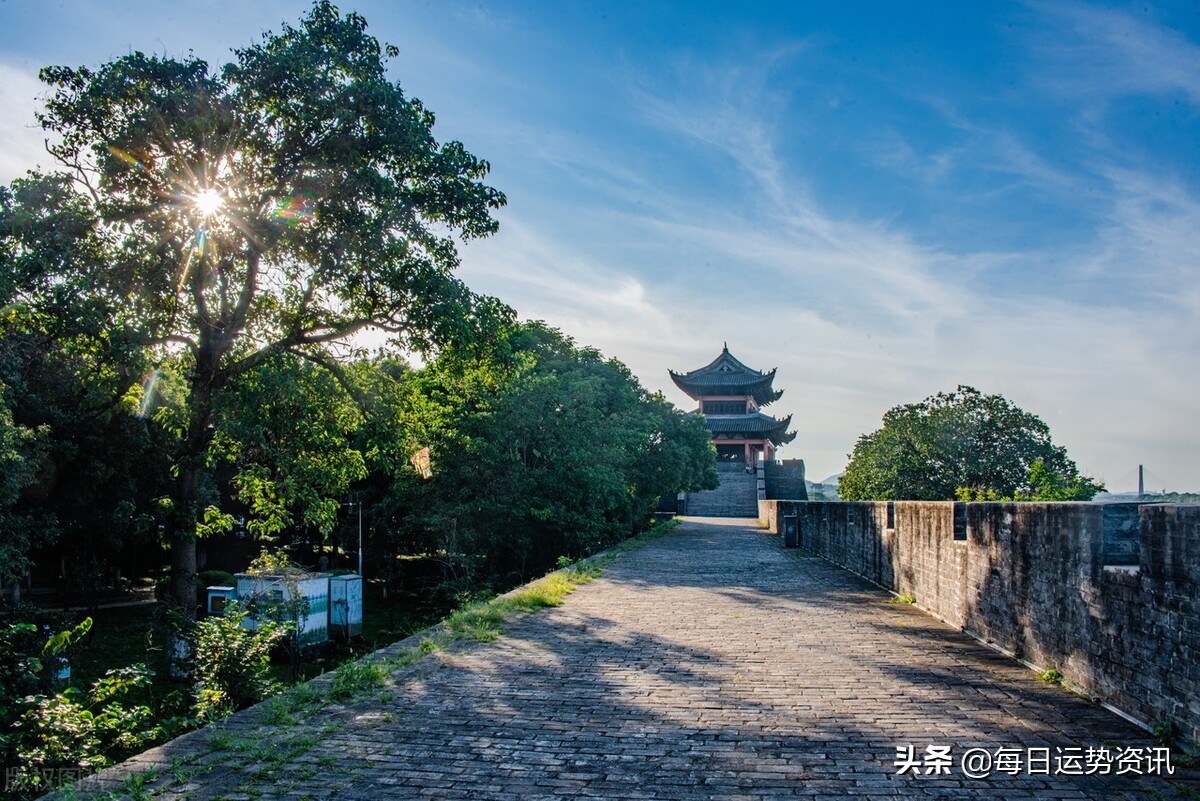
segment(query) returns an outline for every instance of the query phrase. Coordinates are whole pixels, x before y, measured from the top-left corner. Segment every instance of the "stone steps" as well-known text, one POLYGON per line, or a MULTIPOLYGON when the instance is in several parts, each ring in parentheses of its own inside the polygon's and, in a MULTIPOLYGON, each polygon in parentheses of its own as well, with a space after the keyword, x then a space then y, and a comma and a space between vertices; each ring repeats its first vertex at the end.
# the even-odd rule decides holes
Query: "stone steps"
POLYGON ((758 517, 758 488, 756 475, 739 470, 718 470, 721 485, 716 490, 688 493, 685 513, 690 516, 715 517, 758 517))

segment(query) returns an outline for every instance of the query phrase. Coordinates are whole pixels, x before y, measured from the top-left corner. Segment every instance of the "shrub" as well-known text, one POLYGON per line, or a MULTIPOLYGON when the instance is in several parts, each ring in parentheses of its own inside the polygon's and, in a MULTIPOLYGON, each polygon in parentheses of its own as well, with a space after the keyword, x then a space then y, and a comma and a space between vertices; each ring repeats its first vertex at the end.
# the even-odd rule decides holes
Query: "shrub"
POLYGON ((204 598, 207 587, 212 586, 232 586, 236 587, 237 582, 235 576, 229 572, 217 570, 207 570, 200 572, 197 576, 197 586, 200 598, 204 598))
POLYGON ((216 720, 278 692, 279 685, 268 677, 271 649, 284 635, 283 627, 271 621, 259 620, 254 630, 242 626, 248 613, 231 602, 223 616, 207 618, 196 625, 196 665, 195 682, 196 698, 195 711, 202 721, 216 720))
POLYGON ((94 683, 86 695, 74 687, 52 696, 37 696, 27 699, 32 703, 17 724, 18 765, 10 777, 17 789, 42 790, 46 769, 72 766, 87 771, 100 769, 137 752, 165 736, 165 729, 156 723, 152 710, 146 705, 127 706, 117 699, 133 688, 149 686, 153 673, 143 665, 138 665, 109 671, 94 683))
POLYGON ((127 706, 120 698, 133 688, 147 687, 153 674, 142 665, 109 671, 85 693, 75 687, 54 694, 55 675, 61 666, 61 657, 90 630, 92 622, 89 617, 79 624, 48 637, 49 625, 41 627, 28 622, 0 623, 0 733, 6 776, 6 788, 14 798, 46 791, 46 769, 59 768, 98 769, 137 752, 165 735, 164 728, 156 723, 152 711, 144 705, 127 706))

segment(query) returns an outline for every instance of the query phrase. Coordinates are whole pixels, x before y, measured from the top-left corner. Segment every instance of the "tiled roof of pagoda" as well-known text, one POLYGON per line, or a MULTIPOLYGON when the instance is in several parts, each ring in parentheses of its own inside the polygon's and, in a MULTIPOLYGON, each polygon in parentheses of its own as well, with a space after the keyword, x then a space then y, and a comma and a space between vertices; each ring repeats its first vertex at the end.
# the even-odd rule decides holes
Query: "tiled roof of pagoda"
POLYGON ((671 378, 680 389, 694 399, 699 400, 704 397, 721 396, 752 396, 759 406, 764 406, 780 398, 784 391, 772 389, 772 385, 776 370, 765 373, 750 368, 734 357, 726 346, 714 361, 705 366, 683 374, 669 371, 671 378))
POLYGON ((737 415, 706 415, 706 426, 713 434, 752 439, 761 437, 769 439, 777 446, 789 443, 795 439, 797 432, 787 430, 792 418, 791 414, 781 420, 759 412, 737 415))

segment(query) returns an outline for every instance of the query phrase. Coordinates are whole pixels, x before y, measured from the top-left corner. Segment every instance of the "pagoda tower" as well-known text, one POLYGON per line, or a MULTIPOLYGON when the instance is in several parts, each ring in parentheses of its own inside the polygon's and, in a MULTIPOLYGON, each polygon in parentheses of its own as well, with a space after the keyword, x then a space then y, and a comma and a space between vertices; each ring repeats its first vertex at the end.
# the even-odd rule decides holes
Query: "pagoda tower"
POLYGON ((741 464, 751 467, 759 460, 770 462, 774 460, 776 448, 793 441, 797 433, 788 430, 792 417, 778 419, 759 410, 782 397, 783 391, 772 388, 776 369, 765 373, 749 368, 730 353, 726 343, 720 355, 708 365, 683 374, 668 371, 677 387, 698 402, 697 412, 704 414, 716 448, 718 464, 741 464))

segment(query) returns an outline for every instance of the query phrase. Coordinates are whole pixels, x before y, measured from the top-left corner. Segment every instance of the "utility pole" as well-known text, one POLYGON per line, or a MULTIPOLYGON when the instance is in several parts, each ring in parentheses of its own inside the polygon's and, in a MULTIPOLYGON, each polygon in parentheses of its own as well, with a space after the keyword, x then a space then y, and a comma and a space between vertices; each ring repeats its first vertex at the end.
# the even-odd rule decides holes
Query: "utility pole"
POLYGON ((1139 464, 1138 469, 1138 493, 1139 499, 1145 494, 1144 479, 1144 465, 1139 464))

